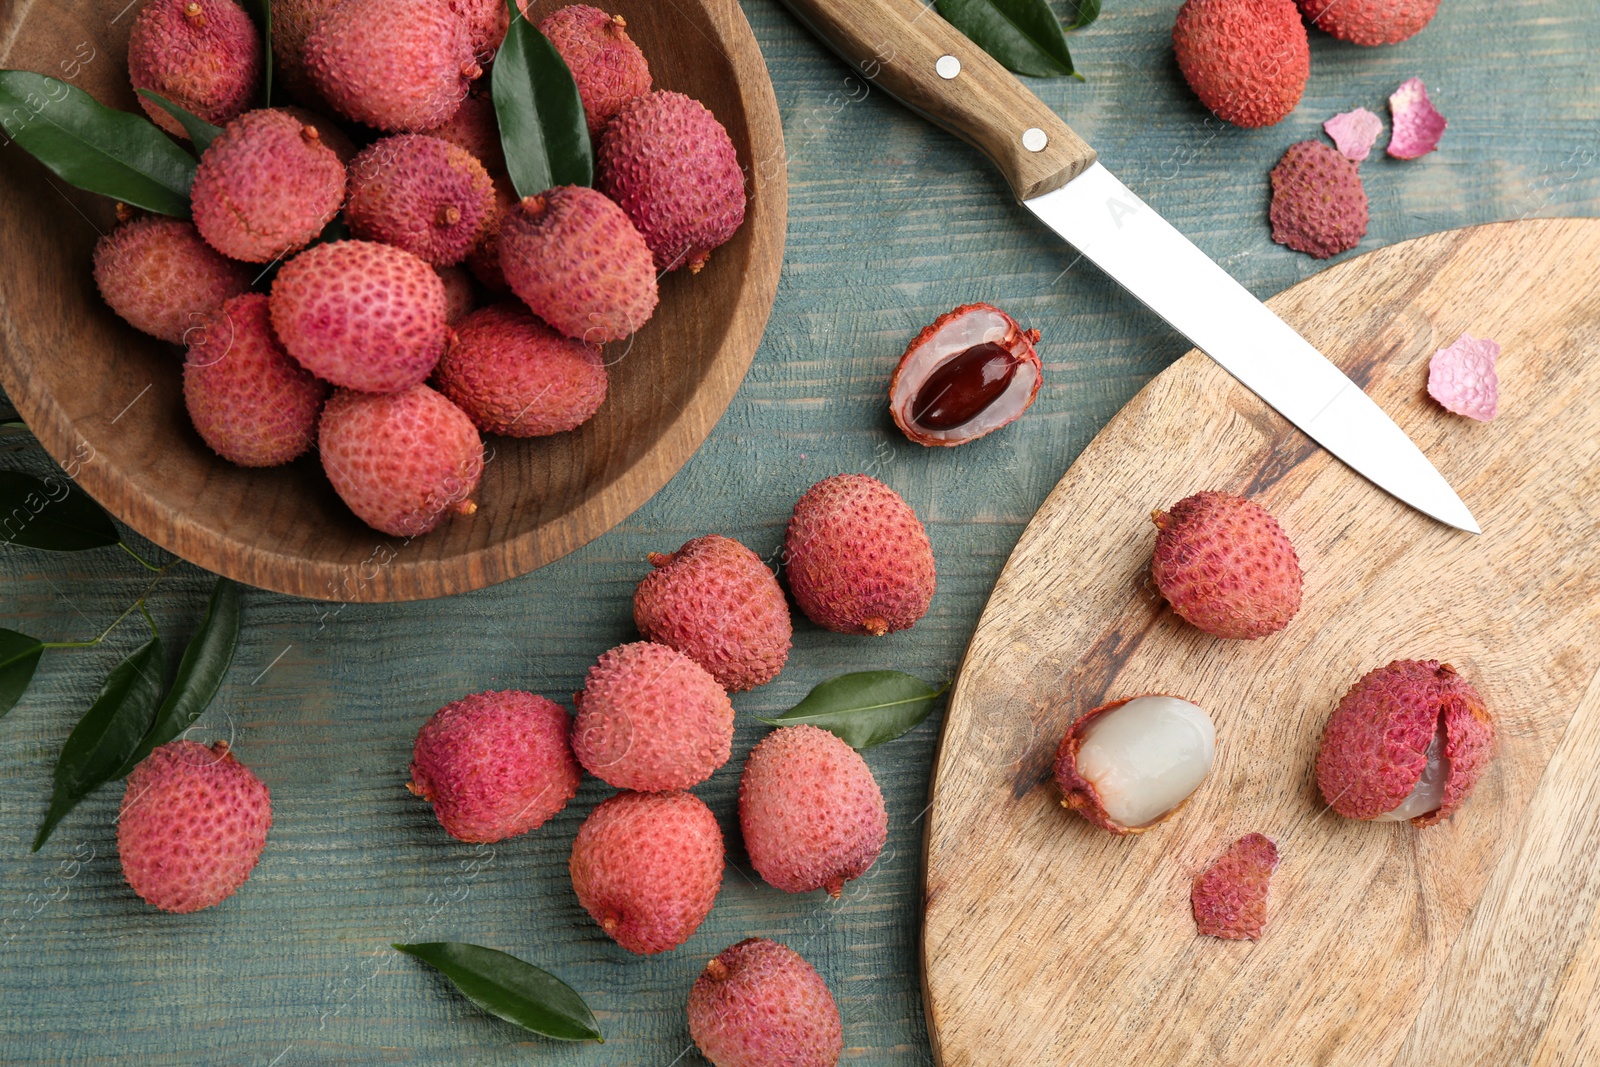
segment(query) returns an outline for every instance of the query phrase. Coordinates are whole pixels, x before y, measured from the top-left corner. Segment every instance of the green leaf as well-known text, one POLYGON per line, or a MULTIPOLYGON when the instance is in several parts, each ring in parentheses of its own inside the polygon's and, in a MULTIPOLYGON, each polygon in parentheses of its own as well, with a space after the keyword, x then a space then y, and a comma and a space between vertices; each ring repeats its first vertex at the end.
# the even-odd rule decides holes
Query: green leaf
POLYGON ((1084 28, 1096 21, 1101 12, 1101 0, 1071 0, 1076 10, 1076 14, 1068 29, 1073 30, 1084 28))
POLYGON ((121 541, 111 517, 82 490, 75 487, 62 475, 43 480, 17 471, 0 471, 0 544, 12 544, 51 551, 74 552, 115 545, 121 541))
POLYGON ((30 682, 44 649, 42 641, 11 629, 0 629, 0 717, 12 709, 20 699, 30 682))
POLYGON ((919 679, 898 671, 885 670, 845 674, 818 685, 796 706, 777 718, 757 718, 763 722, 776 726, 812 725, 832 732, 854 748, 865 749, 899 737, 923 721, 932 711, 938 699, 949 688, 947 684, 936 689, 919 679))
POLYGON ((172 686, 156 711, 152 722, 142 741, 112 777, 123 778, 155 749, 175 739, 201 715, 214 697, 235 653, 240 627, 240 592, 238 584, 226 578, 218 578, 199 628, 185 650, 172 686))
POLYGON ((397 950, 425 961, 449 978, 468 999, 488 1013, 542 1036, 571 1041, 589 1040, 604 1043, 592 1012, 578 993, 551 974, 504 952, 463 942, 395 944, 397 950))
POLYGON ((188 134, 197 156, 204 153, 214 139, 221 134, 222 129, 191 113, 178 105, 151 91, 143 89, 137 89, 138 94, 156 103, 178 121, 188 134))
POLYGON ((937 11, 948 21, 1010 70, 1020 74, 1041 77, 1057 77, 1075 74, 1062 26, 1046 0, 936 0, 937 11))
POLYGON ((163 689, 165 665, 159 637, 155 636, 111 670, 97 698, 65 741, 54 771, 54 790, 48 809, 31 849, 37 853, 61 819, 88 795, 115 777, 148 731, 163 689))
POLYGON ((155 213, 184 218, 189 216, 189 191, 197 163, 194 157, 144 117, 105 107, 79 88, 54 78, 20 70, 0 70, 0 129, 67 183, 155 213))
POLYGON ((514 0, 506 0, 511 14, 511 27, 492 65, 492 96, 509 175, 518 197, 533 196, 558 186, 593 184, 593 156, 585 113, 574 79, 558 51, 519 11, 514 0))

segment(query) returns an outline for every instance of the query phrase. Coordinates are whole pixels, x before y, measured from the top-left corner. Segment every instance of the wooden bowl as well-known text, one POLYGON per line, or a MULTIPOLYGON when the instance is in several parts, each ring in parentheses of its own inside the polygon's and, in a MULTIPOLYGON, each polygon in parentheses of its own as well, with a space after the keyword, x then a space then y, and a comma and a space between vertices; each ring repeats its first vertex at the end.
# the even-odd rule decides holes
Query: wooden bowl
MULTIPOLYGON (((666 10, 649 0, 608 0, 651 61, 656 87, 681 91, 704 102, 729 130, 748 176, 749 206, 745 225, 697 276, 681 270, 662 278, 660 309, 637 337, 605 348, 611 367, 610 395, 598 415, 577 431, 535 441, 490 437, 477 514, 408 541, 366 528, 336 497, 314 454, 284 468, 248 471, 216 458, 191 427, 181 396, 181 352, 123 324, 100 300, 90 272, 93 243, 115 223, 112 202, 68 188, 14 145, 0 150, 0 380, 42 445, 86 490, 126 524, 163 547, 203 567, 256 586, 306 597, 345 601, 391 601, 444 596, 502 581, 558 559, 610 529, 658 491, 703 442, 742 382, 770 314, 781 266, 786 220, 786 171, 780 117, 762 55, 736 0, 677 0, 666 10)), ((97 0, 79 5, 21 4, 0 11, 0 67, 28 69, 70 80, 108 105, 138 111, 126 74, 128 0, 97 0)), ((531 13, 537 20, 559 3, 540 0, 531 13)))

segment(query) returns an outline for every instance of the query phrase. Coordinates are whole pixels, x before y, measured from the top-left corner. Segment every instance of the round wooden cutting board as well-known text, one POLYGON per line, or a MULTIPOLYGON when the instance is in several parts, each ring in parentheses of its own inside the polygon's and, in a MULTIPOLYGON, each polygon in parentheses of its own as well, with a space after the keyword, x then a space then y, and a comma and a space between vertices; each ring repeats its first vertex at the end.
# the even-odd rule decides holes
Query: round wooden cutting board
POLYGON ((1600 364, 1600 220, 1538 220, 1473 227, 1407 242, 1339 264, 1269 302, 1392 413, 1460 492, 1486 531, 1478 538, 1440 525, 1385 495, 1320 450, 1203 355, 1193 351, 1151 382, 1093 441, 1044 503, 1007 563, 971 643, 947 715, 928 816, 924 964, 929 1029, 941 1065, 1501 1065, 1600 1063, 1600 885, 1600 364), (1351 822, 1323 809, 1311 769, 1322 725, 1340 696, 1361 673, 1397 658, 1443 658, 1479 687, 1498 721, 1495 759, 1461 812, 1432 829, 1351 822), (1202 488, 1243 492, 1272 510, 1295 543, 1305 569, 1304 607, 1285 632, 1252 643, 1213 639, 1178 620, 1148 583, 1152 511, 1202 488), (1175 819, 1141 836, 1115 839, 1061 808, 1050 764, 1071 719, 1112 698, 1152 691, 1182 693, 1208 709, 1218 726, 1218 759, 1208 780, 1175 819), (1192 878, 1237 837, 1255 830, 1275 838, 1282 852, 1265 935, 1255 944, 1197 937, 1188 899, 1192 878), (1446 413, 1425 394, 1427 360, 1465 331, 1500 341, 1501 416, 1486 425, 1446 413))

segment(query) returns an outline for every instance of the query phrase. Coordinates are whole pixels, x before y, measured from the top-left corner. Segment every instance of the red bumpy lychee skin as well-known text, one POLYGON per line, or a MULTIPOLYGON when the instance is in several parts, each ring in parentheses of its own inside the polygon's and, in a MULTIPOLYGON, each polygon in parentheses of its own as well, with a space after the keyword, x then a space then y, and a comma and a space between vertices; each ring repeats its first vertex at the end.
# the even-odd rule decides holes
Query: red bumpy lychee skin
POLYGON ((264 264, 308 245, 336 215, 344 199, 346 184, 345 169, 335 153, 321 142, 318 132, 284 111, 265 109, 245 113, 227 126, 202 154, 191 189, 192 213, 199 232, 212 247, 233 259, 264 264))
POLYGON ((607 122, 626 103, 651 91, 651 75, 645 57, 626 32, 626 21, 589 5, 569 5, 550 14, 539 25, 540 32, 551 41, 573 74, 585 111, 591 137, 598 139, 607 122))
POLYGON ((1267 921, 1271 877, 1279 862, 1278 846, 1269 838, 1259 833, 1249 833, 1237 840, 1209 867, 1195 878, 1191 890, 1191 904, 1198 932, 1202 935, 1232 940, 1255 940, 1261 937, 1267 921))
POLYGON ((1151 513, 1158 532, 1150 572, 1160 592, 1179 615, 1198 628, 1217 637, 1240 639, 1260 638, 1283 629, 1299 609, 1303 577, 1295 550, 1274 517, 1261 506, 1232 493, 1205 491, 1180 500, 1168 511, 1151 513))
POLYGON ((1341 40, 1365 46, 1373 46, 1397 43, 1412 37, 1429 23, 1437 11, 1440 0, 1298 0, 1300 10, 1312 24, 1341 40))
POLYGON ((460 321, 434 374, 435 387, 464 410, 484 432, 520 437, 539 437, 573 430, 588 420, 604 402, 608 386, 608 374, 599 348, 558 334, 515 300, 477 310, 460 321))
POLYGON ((842 1052, 842 1026, 837 1006, 824 980, 808 962, 787 946, 766 939, 752 938, 735 944, 710 961, 692 988, 687 1007, 690 1034, 706 1059, 716 1067, 835 1067, 842 1052))
POLYGON ((263 851, 272 820, 269 789, 247 768, 236 760, 224 741, 209 747, 182 739, 157 748, 128 775, 117 826, 117 843, 123 872, 131 887, 149 904, 171 913, 186 913, 212 906, 232 895, 247 880, 263 851))
POLYGON ((308 451, 315 439, 317 420, 329 388, 289 356, 272 333, 266 295, 250 292, 229 300, 211 317, 203 330, 192 331, 184 371, 184 400, 193 424, 207 444, 223 458, 246 467, 269 467, 287 463, 308 451))
POLYGON ((94 276, 102 296, 114 312, 139 330, 172 343, 184 343, 186 332, 199 326, 228 299, 248 291, 253 271, 223 256, 205 243, 192 223, 152 216, 131 220, 102 237, 94 247, 94 276))
POLYGON ((449 400, 423 384, 395 394, 368 394, 339 389, 326 403, 320 422, 318 444, 323 467, 339 496, 364 523, 382 532, 403 538, 433 531, 450 514, 470 515, 476 509, 470 498, 481 477, 484 461, 483 443, 470 419, 449 400))
POLYGON ((518 208, 520 202, 512 190, 509 179, 501 172, 492 179, 494 186, 494 204, 479 242, 469 254, 467 264, 474 277, 491 293, 497 296, 510 296, 512 292, 501 265, 499 238, 502 225, 506 217, 518 208))
POLYGON ((316 246, 283 265, 272 285, 271 308, 274 329, 286 349, 308 370, 332 384, 365 392, 391 394, 425 381, 442 355, 449 332, 444 284, 437 273, 418 257, 392 246, 366 241, 340 241, 316 246))
POLYGON ((1366 233, 1369 217, 1369 205, 1360 176, 1359 165, 1320 141, 1304 141, 1291 146, 1270 174, 1273 195, 1269 211, 1274 241, 1318 258, 1327 258, 1355 247, 1366 233))
POLYGON ((1400 660, 1367 673, 1345 694, 1326 724, 1316 763, 1317 782, 1322 795, 1337 813, 1353 819, 1373 819, 1395 810, 1412 794, 1427 768, 1429 745, 1441 739, 1445 774, 1440 806, 1409 820, 1421 828, 1447 819, 1467 797, 1491 759, 1494 736, 1494 724, 1479 693, 1449 665, 1434 661, 1400 660))
POLYGON ((1204 105, 1224 120, 1246 128, 1276 125, 1299 103, 1309 75, 1309 42, 1294 0, 1187 0, 1178 15, 1172 36, 1177 60, 1185 79, 1204 105))
POLYGON ((777 729, 757 744, 746 759, 739 790, 740 825, 752 865, 771 886, 792 893, 824 889, 834 898, 840 897, 845 883, 863 875, 877 859, 887 838, 887 815, 880 789, 862 757, 839 737, 813 726, 803 725, 777 729))
POLYGON ((659 644, 639 641, 609 650, 588 673, 585 689, 573 697, 577 710, 572 747, 586 770, 617 788, 654 792, 688 788, 705 780, 730 758, 735 713, 726 693, 705 669, 678 651, 659 644))
POLYGON ((664 273, 687 266, 692 273, 701 270, 714 250, 730 240, 744 220, 746 207, 744 177, 733 142, 722 124, 700 103, 680 93, 659 91, 638 98, 623 106, 609 122, 596 150, 597 187, 624 209, 653 252, 656 269, 664 273))
POLYGON ((634 619, 642 637, 671 647, 697 661, 729 692, 748 690, 773 680, 784 666, 791 646, 792 625, 787 602, 772 572, 755 553, 734 539, 713 535, 692 539, 672 554, 650 553, 649 560, 655 570, 641 581, 634 595, 634 619))
POLYGON ((490 175, 503 175, 506 169, 505 158, 492 96, 480 81, 480 87, 470 94, 447 120, 422 132, 459 146, 476 158, 490 175))
POLYGON ((427 721, 416 736, 409 789, 432 804, 439 823, 449 834, 465 842, 492 843, 538 828, 563 809, 578 789, 582 773, 569 745, 570 720, 564 708, 545 698, 522 690, 475 693, 444 706, 427 721))
MULTIPOLYGON (((508 31, 510 23, 510 13, 505 0, 449 0, 450 6, 464 22, 467 28, 470 46, 479 65, 485 67, 492 62, 508 31)), ((519 0, 519 10, 527 5, 527 0, 519 0)))
POLYGON ((339 4, 340 0, 271 0, 271 32, 274 60, 283 87, 294 99, 311 106, 323 104, 306 67, 306 48, 308 39, 326 15, 339 4))
POLYGON ((455 112, 482 71, 474 55, 471 31, 464 18, 445 0, 343 0, 320 20, 306 41, 305 64, 314 86, 335 110, 349 118, 389 132, 419 131, 443 122, 455 112))
POLYGON ((797 503, 786 534, 785 577, 799 607, 816 624, 832 631, 880 636, 910 627, 927 612, 935 591, 936 573, 931 544, 913 510, 893 489, 866 475, 835 475, 811 487, 797 503))
POLYGON ((1038 330, 1025 330, 1003 310, 983 302, 955 308, 924 329, 907 347, 889 384, 890 410, 895 423, 909 439, 925 446, 954 447, 982 437, 1018 419, 1035 401, 1042 379, 1042 364, 1034 348, 1040 337, 1038 330))
MULTIPOLYGON (((233 0, 148 0, 135 18, 129 36, 128 67, 133 89, 150 91, 210 123, 222 126, 248 109, 260 85, 263 57, 262 41, 250 16, 233 0)), ((187 140, 187 131, 165 108, 141 95, 138 100, 153 121, 170 134, 187 140)))
POLYGON ((354 237, 398 246, 438 268, 461 263, 479 240, 494 210, 494 194, 490 177, 481 163, 463 148, 442 139, 410 133, 382 139, 365 148, 349 165, 350 193, 344 216, 354 237))
POLYGON ((453 327, 463 318, 477 307, 477 293, 469 273, 463 266, 435 268, 445 288, 446 310, 446 322, 453 327))
POLYGON ((631 953, 650 955, 669 950, 688 940, 710 911, 723 878, 724 846, 720 829, 710 809, 694 795, 682 792, 646 793, 622 792, 598 805, 579 829, 572 848, 568 871, 579 902, 609 936, 631 953))

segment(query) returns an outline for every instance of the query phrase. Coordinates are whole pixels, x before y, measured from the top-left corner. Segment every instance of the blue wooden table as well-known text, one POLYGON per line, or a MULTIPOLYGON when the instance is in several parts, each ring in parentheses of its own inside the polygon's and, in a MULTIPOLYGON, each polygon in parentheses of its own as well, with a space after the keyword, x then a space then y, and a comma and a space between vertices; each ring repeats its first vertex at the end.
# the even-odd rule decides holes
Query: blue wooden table
MULTIPOLYGON (((1030 220, 979 156, 860 84, 773 0, 744 0, 776 85, 790 155, 791 215, 785 271, 769 330, 743 388, 703 449, 656 498, 607 536, 538 573, 453 600, 388 606, 326 605, 248 591, 239 655, 204 723, 204 736, 225 738, 272 789, 275 821, 265 855, 245 889, 220 907, 184 917, 155 913, 123 885, 114 847, 119 787, 102 790, 69 816, 40 854, 28 854, 61 742, 113 662, 143 639, 128 623, 100 648, 47 655, 32 690, 0 726, 0 1064, 578 1064, 658 1066, 695 1063, 682 1006, 703 961, 732 941, 759 934, 787 941, 820 968, 843 1009, 847 1064, 931 1063, 917 977, 921 826, 939 718, 866 755, 889 803, 891 836, 880 862, 838 900, 772 891, 749 869, 736 833, 736 784, 743 755, 768 730, 748 716, 785 710, 818 682, 846 670, 895 668, 940 681, 954 672, 990 587, 1024 524, 1069 463, 1120 405, 1188 346, 1030 220), (790 665, 775 683, 734 699, 741 714, 732 762, 697 791, 723 820, 732 861, 715 911, 684 948, 650 960, 629 956, 588 920, 572 895, 565 862, 578 823, 610 790, 591 778, 564 812, 540 831, 489 847, 456 843, 403 787, 414 731, 440 705, 469 691, 519 686, 566 702, 599 652, 633 637, 629 600, 649 553, 716 531, 773 554, 794 499, 815 480, 844 470, 872 473, 900 490, 928 525, 940 571, 932 612, 913 630, 876 641, 823 633, 799 618, 790 665), (1046 382, 1025 420, 961 450, 923 450, 896 432, 884 406, 888 378, 906 341, 939 313, 971 300, 993 301, 1041 333, 1046 382), (604 1047, 538 1041, 477 1011, 391 941, 464 939, 504 949, 556 971, 590 1000, 608 1037, 604 1047)), ((1115 172, 1261 296, 1311 275, 1320 265, 1269 240, 1266 173, 1291 142, 1319 136, 1322 120, 1360 104, 1386 116, 1387 93, 1419 74, 1451 122, 1440 152, 1411 163, 1376 157, 1361 167, 1373 217, 1362 251, 1435 230, 1526 215, 1592 215, 1600 210, 1600 31, 1589 0, 1450 0, 1422 35, 1397 47, 1366 51, 1312 34, 1313 76, 1298 111, 1276 128, 1244 132, 1212 119, 1181 83, 1168 41, 1178 0, 1109 0, 1099 24, 1071 39, 1086 80, 1035 84, 1115 172)), ((67 558, 12 548, 0 554, 5 624, 50 640, 93 636, 140 594, 147 574, 116 549, 67 558)), ((211 578, 189 566, 174 569, 151 598, 165 636, 184 641, 198 620, 211 578)), ((0 466, 46 471, 37 448, 21 448, 0 466)))

